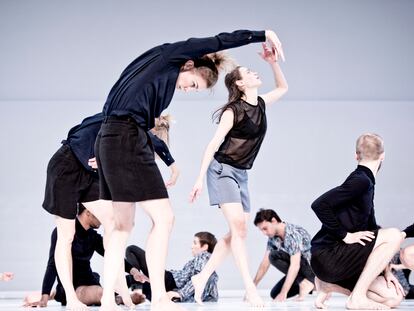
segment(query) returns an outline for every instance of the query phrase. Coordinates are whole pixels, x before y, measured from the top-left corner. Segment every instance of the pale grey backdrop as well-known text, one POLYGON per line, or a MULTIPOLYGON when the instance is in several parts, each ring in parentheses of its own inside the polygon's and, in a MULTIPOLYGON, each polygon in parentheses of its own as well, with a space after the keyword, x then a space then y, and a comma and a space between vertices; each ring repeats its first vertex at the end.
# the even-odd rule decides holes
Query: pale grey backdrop
MULTIPOLYGON (((386 161, 377 179, 376 206, 378 222, 384 226, 404 227, 413 222, 413 163, 414 143, 412 138, 414 109, 413 70, 414 40, 412 36, 414 1, 259 1, 249 3, 237 1, 22 1, 0 0, 0 140, 1 144, 0 161, 0 271, 15 271, 15 281, 0 284, 0 290, 19 290, 40 289, 47 258, 50 234, 53 228, 53 218, 41 209, 47 162, 69 130, 85 117, 100 111, 110 88, 126 65, 142 52, 156 44, 240 29, 275 29, 284 45, 287 61, 282 65, 290 86, 288 96, 268 110, 269 128, 267 136, 250 176, 250 187, 253 209, 274 208, 284 220, 303 225, 314 235, 320 225, 309 206, 319 194, 340 183, 355 166, 353 151, 356 137, 364 131, 379 132, 386 140, 386 161)), ((182 172, 178 183, 170 192, 176 216, 176 223, 171 237, 168 268, 179 268, 189 259, 192 236, 197 231, 208 230, 220 236, 226 232, 226 224, 219 210, 208 206, 206 191, 195 205, 188 204, 188 196, 198 171, 203 150, 214 132, 210 117, 212 111, 226 101, 226 94, 221 81, 214 91, 187 95, 176 93, 169 110, 176 119, 171 131, 171 150, 182 172)), ((264 81, 262 91, 268 90, 273 82, 270 70, 256 55, 259 45, 253 45, 230 51, 239 62, 259 71, 264 81)), ((265 250, 266 240, 250 222, 248 244, 252 274, 254 274, 265 250)), ((242 282, 231 259, 218 269, 221 289, 242 289, 242 282)), ((149 220, 139 210, 135 229, 129 242, 143 245, 149 226, 149 220)), ((259 288, 269 288, 281 275, 272 268, 259 288)), ((93 263, 96 270, 101 272, 102 260, 98 258, 93 263)), ((168 170, 160 163, 163 172, 168 178, 168 170)))

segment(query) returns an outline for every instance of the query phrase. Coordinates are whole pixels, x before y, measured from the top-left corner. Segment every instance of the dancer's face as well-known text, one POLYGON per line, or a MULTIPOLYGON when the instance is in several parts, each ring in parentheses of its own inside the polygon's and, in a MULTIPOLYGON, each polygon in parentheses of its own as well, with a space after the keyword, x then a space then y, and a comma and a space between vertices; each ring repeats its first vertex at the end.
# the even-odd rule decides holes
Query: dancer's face
POLYGON ((269 237, 274 237, 276 234, 276 229, 277 221, 276 224, 273 222, 263 221, 263 222, 258 224, 257 226, 260 231, 265 235, 269 237))
POLYGON ((189 70, 180 72, 176 84, 176 88, 185 92, 187 92, 203 90, 207 89, 207 84, 205 80, 198 74, 196 68, 195 70, 194 68, 189 70))
POLYGON ((191 248, 193 257, 199 254, 204 251, 206 251, 208 246, 206 244, 202 246, 198 237, 195 236, 193 240, 192 246, 191 248))
POLYGON ((248 68, 244 67, 240 67, 239 71, 242 79, 236 82, 241 89, 246 88, 255 88, 259 87, 262 83, 257 73, 257 72, 252 71, 248 68))

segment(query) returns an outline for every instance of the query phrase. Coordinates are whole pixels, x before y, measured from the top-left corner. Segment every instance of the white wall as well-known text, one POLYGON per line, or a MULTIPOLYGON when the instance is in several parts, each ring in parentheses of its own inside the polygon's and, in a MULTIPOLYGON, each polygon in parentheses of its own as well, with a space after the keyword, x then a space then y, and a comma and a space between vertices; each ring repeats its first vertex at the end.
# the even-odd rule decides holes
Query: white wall
MULTIPOLYGON (((320 224, 310 209, 311 202, 324 191, 342 182, 355 166, 353 155, 355 138, 364 131, 373 131, 382 135, 386 143, 386 161, 378 177, 376 203, 378 222, 384 226, 404 227, 413 222, 413 139, 414 91, 413 86, 414 56, 413 18, 414 2, 407 0, 336 0, 293 1, 265 0, 257 2, 229 1, 124 1, 1 0, 0 5, 0 230, 0 271, 13 271, 17 274, 13 282, 0 284, 0 290, 39 289, 47 259, 50 233, 53 228, 53 218, 41 209, 47 163, 70 128, 86 117, 100 111, 110 88, 126 65, 142 52, 156 44, 185 39, 191 36, 206 36, 237 29, 275 29, 283 43, 287 60, 282 66, 291 88, 284 100, 269 110, 269 131, 250 177, 250 188, 254 210, 263 207, 276 209, 283 219, 302 225, 314 235, 320 224)), ((215 108, 225 102, 226 92, 220 81, 215 91, 188 95, 176 94, 169 110, 177 120, 171 131, 173 154, 181 168, 179 183, 170 192, 176 216, 176 224, 171 239, 168 267, 178 269, 190 256, 190 245, 193 233, 202 230, 209 230, 220 236, 226 232, 226 224, 219 210, 208 206, 206 191, 193 207, 186 202, 198 170, 203 150, 215 130, 209 116, 215 108)), ((259 45, 251 45, 230 52, 239 62, 259 72, 264 81, 263 92, 273 85, 271 72, 256 55, 259 45)), ((248 242, 252 274, 262 258, 266 240, 250 223, 248 242)), ((242 288, 241 280, 232 261, 228 260, 219 270, 221 288, 232 289, 242 288)), ((140 211, 131 243, 143 244, 150 223, 140 211)), ((280 275, 274 268, 262 283, 261 288, 270 287, 280 275)), ((101 272, 101 261, 96 259, 93 266, 101 272)))

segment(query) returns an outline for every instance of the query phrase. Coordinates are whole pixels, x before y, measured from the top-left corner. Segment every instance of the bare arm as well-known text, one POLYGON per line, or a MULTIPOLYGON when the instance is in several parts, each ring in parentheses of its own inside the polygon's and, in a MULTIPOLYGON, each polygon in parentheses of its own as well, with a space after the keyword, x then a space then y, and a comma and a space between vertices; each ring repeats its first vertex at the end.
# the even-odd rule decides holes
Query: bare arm
POLYGON ((288 90, 288 85, 283 73, 277 61, 276 55, 263 43, 263 52, 260 54, 263 59, 269 63, 273 72, 274 77, 275 81, 275 88, 271 91, 265 94, 261 95, 266 104, 271 104, 281 98, 288 90))
POLYGON ((268 270, 270 265, 269 257, 270 251, 268 250, 266 250, 264 257, 258 269, 253 281, 256 286, 258 285, 258 284, 262 279, 268 270))
POLYGON ((222 142, 227 134, 233 126, 234 114, 232 110, 228 109, 223 114, 215 134, 213 138, 208 145, 204 153, 200 170, 199 175, 193 188, 190 194, 190 202, 194 202, 198 198, 201 193, 203 184, 204 177, 207 171, 209 165, 213 158, 214 154, 219 147, 222 142))
POLYGON ((290 257, 290 264, 286 277, 285 281, 282 287, 281 291, 275 299, 277 301, 282 301, 286 300, 287 296, 287 292, 288 293, 298 274, 300 268, 301 252, 297 252, 297 253, 291 256, 290 257))

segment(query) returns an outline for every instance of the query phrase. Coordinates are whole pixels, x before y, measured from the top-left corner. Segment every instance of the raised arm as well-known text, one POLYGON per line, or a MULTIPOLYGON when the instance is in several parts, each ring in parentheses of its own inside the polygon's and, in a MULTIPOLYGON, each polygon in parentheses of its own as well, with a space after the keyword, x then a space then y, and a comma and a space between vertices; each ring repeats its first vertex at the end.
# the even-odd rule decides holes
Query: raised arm
POLYGON ((227 109, 221 117, 219 125, 213 138, 208 145, 204 153, 199 174, 199 175, 190 194, 190 203, 194 202, 199 196, 202 190, 204 177, 216 151, 233 125, 234 118, 234 114, 231 109, 227 109))
POLYGON ((259 55, 267 62, 268 62, 271 67, 273 74, 275 82, 275 88, 271 91, 265 94, 261 95, 261 96, 267 105, 271 104, 281 98, 285 94, 287 93, 288 89, 288 85, 283 73, 277 61, 277 56, 274 51, 273 51, 265 44, 263 44, 263 50, 259 55))

